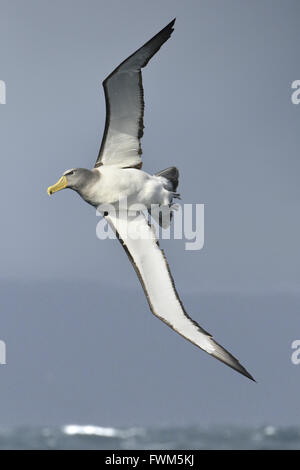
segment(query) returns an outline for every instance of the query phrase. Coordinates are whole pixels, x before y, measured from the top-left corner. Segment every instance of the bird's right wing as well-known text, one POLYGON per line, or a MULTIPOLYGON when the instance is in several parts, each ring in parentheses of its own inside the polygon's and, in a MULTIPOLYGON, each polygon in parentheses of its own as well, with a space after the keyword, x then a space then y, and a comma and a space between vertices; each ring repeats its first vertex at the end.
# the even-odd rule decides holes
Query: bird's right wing
POLYGON ((96 168, 102 165, 111 165, 123 168, 141 168, 142 164, 141 153, 142 153, 140 141, 143 135, 144 123, 144 96, 141 69, 146 66, 148 62, 170 36, 173 30, 175 19, 151 39, 117 67, 103 82, 106 104, 106 120, 104 133, 98 157, 94 167, 96 168))
POLYGON ((234 356, 233 356, 213 339, 214 338, 196 322, 187 315, 179 297, 164 253, 160 248, 153 229, 148 223, 143 213, 139 212, 135 216, 124 213, 109 213, 106 218, 125 250, 137 274, 143 288, 152 313, 182 336, 197 346, 235 370, 252 380, 253 378, 234 356))

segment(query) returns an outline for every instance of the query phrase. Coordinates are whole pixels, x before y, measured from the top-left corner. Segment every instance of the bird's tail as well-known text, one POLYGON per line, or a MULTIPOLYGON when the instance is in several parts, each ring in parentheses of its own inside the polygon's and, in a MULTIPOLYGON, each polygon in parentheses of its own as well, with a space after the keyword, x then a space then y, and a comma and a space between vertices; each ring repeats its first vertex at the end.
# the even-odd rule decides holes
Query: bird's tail
MULTIPOLYGON (((173 216, 172 212, 175 207, 171 202, 169 205, 156 207, 148 210, 149 213, 154 220, 164 229, 168 228, 170 225, 172 220, 172 216, 173 216)), ((162 177, 167 180, 166 184, 166 188, 172 193, 172 198, 180 198, 180 195, 176 191, 178 186, 179 180, 179 170, 175 167, 170 167, 155 174, 155 176, 162 177)))
POLYGON ((179 180, 179 172, 177 168, 175 167, 170 167, 168 168, 163 170, 155 174, 155 176, 160 176, 165 178, 171 183, 173 192, 176 192, 178 186, 179 180))

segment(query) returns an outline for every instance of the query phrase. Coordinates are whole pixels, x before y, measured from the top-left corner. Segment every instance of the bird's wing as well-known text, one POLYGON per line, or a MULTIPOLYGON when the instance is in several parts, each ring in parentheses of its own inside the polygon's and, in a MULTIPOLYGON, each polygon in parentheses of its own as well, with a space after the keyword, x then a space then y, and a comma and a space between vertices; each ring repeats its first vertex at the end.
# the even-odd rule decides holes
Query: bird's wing
POLYGON ((212 336, 197 323, 189 317, 184 308, 179 297, 164 253, 160 248, 153 229, 148 223, 143 213, 139 212, 136 216, 130 216, 125 213, 114 214, 110 213, 106 217, 106 219, 116 234, 127 254, 135 270, 143 288, 152 313, 185 338, 214 357, 221 361, 250 379, 254 380, 253 378, 235 357, 234 357, 214 340, 212 336))
POLYGON ((113 165, 122 168, 128 168, 130 167, 141 168, 142 164, 141 155, 142 151, 140 141, 143 135, 144 121, 144 104, 141 68, 145 67, 148 62, 170 36, 173 30, 175 19, 150 40, 118 66, 103 82, 106 104, 106 120, 104 133, 98 157, 94 168, 96 168, 102 165, 113 165))

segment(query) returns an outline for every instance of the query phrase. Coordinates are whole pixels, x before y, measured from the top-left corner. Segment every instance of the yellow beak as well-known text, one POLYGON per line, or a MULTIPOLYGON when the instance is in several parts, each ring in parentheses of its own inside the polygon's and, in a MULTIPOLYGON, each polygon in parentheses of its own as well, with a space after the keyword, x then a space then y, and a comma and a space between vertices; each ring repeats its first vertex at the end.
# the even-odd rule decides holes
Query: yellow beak
POLYGON ((48 195, 50 195, 54 193, 67 187, 67 183, 68 184, 66 176, 62 176, 58 181, 57 183, 49 187, 48 188, 47 193, 48 191, 48 195))

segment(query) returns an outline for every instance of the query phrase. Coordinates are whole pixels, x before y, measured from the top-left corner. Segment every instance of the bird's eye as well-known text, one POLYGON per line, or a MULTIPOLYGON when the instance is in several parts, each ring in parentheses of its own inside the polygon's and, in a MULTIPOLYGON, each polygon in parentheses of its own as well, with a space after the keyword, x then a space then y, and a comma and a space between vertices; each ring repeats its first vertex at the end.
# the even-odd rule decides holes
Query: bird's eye
POLYGON ((73 175, 74 173, 74 171, 72 170, 64 174, 67 176, 68 175, 73 175))

